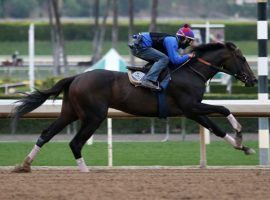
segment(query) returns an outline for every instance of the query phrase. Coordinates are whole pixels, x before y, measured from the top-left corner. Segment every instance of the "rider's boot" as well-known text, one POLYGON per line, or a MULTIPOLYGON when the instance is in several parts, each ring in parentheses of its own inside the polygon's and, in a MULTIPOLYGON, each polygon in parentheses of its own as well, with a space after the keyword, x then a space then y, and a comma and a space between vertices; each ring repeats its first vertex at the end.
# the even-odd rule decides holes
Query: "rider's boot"
POLYGON ((161 88, 158 83, 156 84, 151 81, 150 81, 146 79, 144 79, 143 81, 142 79, 141 86, 152 89, 152 90, 161 91, 161 88))

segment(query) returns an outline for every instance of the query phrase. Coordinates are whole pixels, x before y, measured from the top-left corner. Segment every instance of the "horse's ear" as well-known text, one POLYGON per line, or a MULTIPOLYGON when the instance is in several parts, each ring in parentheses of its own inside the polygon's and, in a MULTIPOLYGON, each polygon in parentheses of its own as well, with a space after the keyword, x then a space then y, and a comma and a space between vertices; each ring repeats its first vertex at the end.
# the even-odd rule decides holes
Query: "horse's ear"
POLYGON ((231 50, 235 50, 237 47, 234 43, 230 42, 226 42, 226 44, 225 44, 228 49, 231 50))

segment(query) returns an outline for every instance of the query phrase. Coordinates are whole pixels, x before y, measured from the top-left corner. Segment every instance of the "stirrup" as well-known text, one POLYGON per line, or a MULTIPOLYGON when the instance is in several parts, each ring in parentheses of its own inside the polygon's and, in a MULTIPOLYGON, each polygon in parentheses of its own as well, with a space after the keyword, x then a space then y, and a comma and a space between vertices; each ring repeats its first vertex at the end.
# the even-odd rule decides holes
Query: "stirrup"
POLYGON ((129 70, 136 71, 140 71, 144 72, 145 70, 145 68, 140 66, 141 67, 137 66, 127 66, 125 67, 129 70))

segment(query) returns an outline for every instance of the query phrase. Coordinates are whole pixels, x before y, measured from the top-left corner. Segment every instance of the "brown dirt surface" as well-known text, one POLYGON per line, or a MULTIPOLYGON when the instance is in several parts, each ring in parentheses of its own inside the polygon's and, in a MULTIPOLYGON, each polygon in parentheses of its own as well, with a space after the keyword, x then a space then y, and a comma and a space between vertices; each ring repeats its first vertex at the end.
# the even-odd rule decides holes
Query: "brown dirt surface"
POLYGON ((246 199, 259 200, 270 199, 270 169, 93 169, 88 173, 81 173, 77 171, 65 169, 66 170, 40 170, 34 169, 32 173, 24 174, 20 174, 10 173, 10 170, 4 169, 0 169, 0 200, 22 200, 26 199, 28 200, 35 199, 43 200, 58 199, 62 200, 66 199, 73 200, 77 199, 106 200, 138 200, 142 199, 149 200, 153 199, 157 200, 162 199, 183 199, 187 200, 192 199, 204 199, 223 200, 239 199, 248 200, 246 199))

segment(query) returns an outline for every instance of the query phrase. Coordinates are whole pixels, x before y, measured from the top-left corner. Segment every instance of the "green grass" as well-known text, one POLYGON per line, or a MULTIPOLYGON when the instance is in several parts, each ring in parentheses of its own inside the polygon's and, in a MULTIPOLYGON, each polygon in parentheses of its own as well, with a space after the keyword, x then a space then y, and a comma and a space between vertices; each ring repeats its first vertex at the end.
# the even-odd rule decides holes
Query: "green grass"
MULTIPOLYGON (((92 55, 92 43, 89 41, 85 41, 79 40, 81 41, 66 41, 66 51, 67 55, 92 55)), ((11 55, 15 50, 19 51, 21 55, 28 55, 28 43, 26 42, 0 42, 0 55, 11 55)), ((257 41, 236 41, 235 44, 240 47, 240 48, 246 56, 247 55, 257 55, 257 41)), ((52 53, 52 46, 50 42, 51 41, 36 41, 35 48, 36 52, 34 53, 37 55, 51 55, 52 53)), ((129 53, 129 49, 127 45, 127 42, 120 41, 118 44, 116 49, 118 50, 121 55, 128 55, 129 53)), ((107 41, 104 44, 103 50, 103 54, 108 51, 111 47, 111 42, 107 41)), ((268 43, 268 52, 270 52, 270 40, 268 43)))
MULTIPOLYGON (((195 141, 188 141, 184 142, 179 142, 124 142, 117 142, 113 143, 113 161, 115 166, 148 166, 155 165, 172 166, 195 165, 199 165, 199 143, 195 141)), ((241 152, 234 149, 224 142, 220 141, 216 141, 207 146, 207 159, 208 165, 258 165, 258 154, 246 156, 241 152)), ((75 163, 67 142, 54 142, 46 145, 41 151, 32 165, 45 166, 74 166, 75 163)), ((28 142, 2 142, 0 145, 0 166, 10 166, 20 163, 29 152, 33 146, 34 143, 28 142)), ((107 166, 107 144, 103 142, 98 142, 91 146, 84 146, 83 153, 84 157, 88 165, 93 166, 107 166)), ((255 141, 250 141, 246 143, 258 151, 257 142, 255 141)))
MULTIPOLYGON (((67 55, 92 55, 92 42, 88 41, 66 41, 65 46, 67 55)), ((0 55, 10 55, 16 50, 18 50, 21 55, 28 55, 28 43, 24 41, 25 42, 8 42, 10 41, 4 42, 0 41, 0 55)), ((50 41, 36 41, 35 46, 35 55, 52 55, 52 46, 50 41)), ((116 48, 119 52, 120 54, 124 55, 128 55, 129 53, 129 49, 127 45, 127 42, 119 42, 117 48, 116 48)), ((103 54, 107 52, 111 47, 111 42, 106 41, 104 44, 103 49, 103 54)))

